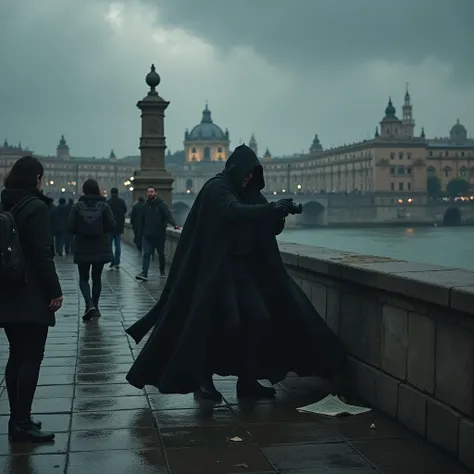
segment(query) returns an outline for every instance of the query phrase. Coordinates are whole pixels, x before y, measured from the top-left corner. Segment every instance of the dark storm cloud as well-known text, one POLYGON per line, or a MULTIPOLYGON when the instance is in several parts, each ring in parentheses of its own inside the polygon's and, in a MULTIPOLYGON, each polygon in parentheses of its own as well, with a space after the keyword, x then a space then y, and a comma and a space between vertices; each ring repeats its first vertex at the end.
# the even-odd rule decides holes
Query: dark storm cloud
POLYGON ((401 61, 410 64, 418 63, 431 55, 441 61, 452 63, 458 80, 471 79, 474 68, 472 49, 474 42, 474 30, 472 22, 474 15, 474 0, 256 0, 252 1, 198 0, 160 0, 159 5, 165 23, 184 27, 224 50, 234 46, 249 46, 274 63, 284 63, 303 69, 313 70, 329 66, 343 66, 367 60, 401 61))

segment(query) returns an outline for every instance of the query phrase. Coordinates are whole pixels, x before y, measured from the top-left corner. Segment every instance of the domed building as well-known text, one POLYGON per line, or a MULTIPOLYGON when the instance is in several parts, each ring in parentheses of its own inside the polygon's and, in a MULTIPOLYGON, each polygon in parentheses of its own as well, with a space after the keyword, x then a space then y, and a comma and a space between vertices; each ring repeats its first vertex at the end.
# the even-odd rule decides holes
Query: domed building
POLYGON ((228 130, 223 131, 220 127, 213 122, 211 113, 206 102, 205 108, 202 113, 202 118, 200 123, 192 128, 191 131, 186 130, 184 140, 185 162, 213 162, 226 161, 229 154, 229 148, 230 142, 228 130))
POLYGON ((468 135, 467 130, 464 125, 463 126, 460 122, 458 118, 457 121, 455 125, 451 128, 450 133, 450 141, 451 141, 458 144, 462 144, 468 141, 468 135))

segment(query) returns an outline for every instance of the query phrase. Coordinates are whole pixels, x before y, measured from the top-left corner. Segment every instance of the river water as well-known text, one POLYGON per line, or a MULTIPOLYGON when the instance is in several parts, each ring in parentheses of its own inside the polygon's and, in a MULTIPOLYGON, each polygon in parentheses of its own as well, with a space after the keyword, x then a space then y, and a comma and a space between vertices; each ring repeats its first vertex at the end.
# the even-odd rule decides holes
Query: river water
POLYGON ((361 254, 388 257, 403 260, 474 270, 474 227, 431 227, 409 228, 392 227, 390 228, 345 229, 329 228, 301 228, 287 229, 279 236, 279 240, 354 252, 361 254))

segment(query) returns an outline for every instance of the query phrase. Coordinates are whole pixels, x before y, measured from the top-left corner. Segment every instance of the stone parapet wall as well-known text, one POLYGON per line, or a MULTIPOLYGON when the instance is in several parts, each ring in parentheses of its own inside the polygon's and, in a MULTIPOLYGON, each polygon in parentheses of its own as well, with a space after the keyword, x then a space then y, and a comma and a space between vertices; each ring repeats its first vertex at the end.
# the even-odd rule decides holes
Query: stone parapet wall
MULTIPOLYGON (((474 272, 425 264, 414 263, 295 244, 280 243, 282 257, 290 273, 310 299, 325 321, 344 342, 350 354, 347 380, 350 387, 372 406, 397 419, 409 429, 457 458, 464 464, 474 470, 474 345, 474 272)), ((179 231, 169 230, 166 248, 167 258, 172 259, 180 235, 179 231)))

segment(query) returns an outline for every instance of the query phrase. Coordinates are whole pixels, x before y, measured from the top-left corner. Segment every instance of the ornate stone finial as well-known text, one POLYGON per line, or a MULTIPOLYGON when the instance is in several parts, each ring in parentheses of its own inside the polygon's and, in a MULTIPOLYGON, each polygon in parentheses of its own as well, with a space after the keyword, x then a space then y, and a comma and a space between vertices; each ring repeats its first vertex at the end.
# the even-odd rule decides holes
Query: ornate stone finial
POLYGON ((161 79, 159 75, 156 71, 154 64, 151 65, 151 70, 147 75, 145 79, 147 84, 150 88, 149 96, 150 95, 157 95, 156 88, 160 83, 161 79))
POLYGON ((420 134, 421 138, 425 138, 426 136, 425 134, 424 127, 422 127, 421 134, 421 136, 420 134))

